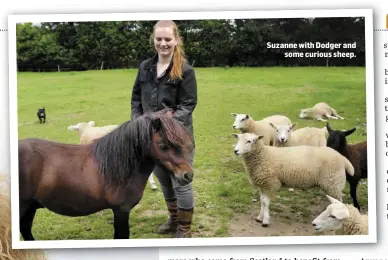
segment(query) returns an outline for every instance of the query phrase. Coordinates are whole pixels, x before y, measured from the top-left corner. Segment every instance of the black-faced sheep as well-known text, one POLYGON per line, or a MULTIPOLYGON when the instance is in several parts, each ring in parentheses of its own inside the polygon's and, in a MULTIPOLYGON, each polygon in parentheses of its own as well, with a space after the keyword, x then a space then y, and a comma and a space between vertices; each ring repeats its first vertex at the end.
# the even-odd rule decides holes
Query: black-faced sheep
POLYGON ((319 232, 335 230, 335 235, 368 235, 368 215, 362 214, 352 205, 345 204, 327 195, 327 197, 331 203, 320 215, 313 220, 312 224, 316 231, 319 232))
POLYGON ((231 113, 235 118, 233 125, 233 129, 239 129, 243 133, 254 133, 258 135, 264 135, 263 141, 265 145, 273 146, 275 142, 276 138, 276 131, 268 123, 278 124, 291 125, 291 121, 288 117, 281 115, 276 115, 270 116, 256 122, 252 117, 247 114, 241 114, 231 113))
POLYGON ((333 130, 330 126, 327 122, 326 127, 329 133, 327 141, 327 146, 332 148, 340 153, 344 156, 349 159, 354 167, 355 171, 354 176, 346 175, 347 180, 350 186, 350 194, 352 198, 354 206, 359 210, 361 209, 357 200, 357 189, 360 179, 366 179, 368 170, 367 163, 367 141, 360 142, 355 144, 348 144, 346 138, 348 136, 356 130, 356 127, 346 131, 333 130))
POLYGON ((323 118, 332 119, 344 119, 343 117, 339 116, 335 109, 331 108, 327 103, 321 102, 310 108, 300 109, 300 113, 299 118, 302 119, 308 119, 310 118, 315 119, 319 121, 328 121, 323 118))
POLYGON ((242 156, 244 167, 248 174, 249 182, 260 192, 261 208, 257 221, 262 222, 262 226, 265 227, 269 225, 269 208, 270 200, 274 198, 275 193, 283 186, 293 188, 304 188, 319 187, 326 193, 342 201, 342 192, 346 184, 345 171, 352 175, 354 171, 353 167, 349 161, 339 153, 332 149, 325 146, 321 147, 309 146, 279 147, 265 146, 262 141, 263 136, 250 133, 233 134, 238 140, 234 150, 235 154, 242 156))

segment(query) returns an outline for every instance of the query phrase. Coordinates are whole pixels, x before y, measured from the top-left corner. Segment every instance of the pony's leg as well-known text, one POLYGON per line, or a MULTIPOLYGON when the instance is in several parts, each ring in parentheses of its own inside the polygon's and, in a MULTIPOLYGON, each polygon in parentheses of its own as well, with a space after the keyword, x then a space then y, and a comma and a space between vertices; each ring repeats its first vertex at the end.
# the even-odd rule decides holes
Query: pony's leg
POLYGON ((32 234, 32 230, 31 232, 33 221, 35 216, 36 210, 36 206, 35 208, 34 204, 31 204, 24 213, 20 220, 20 231, 22 235, 24 240, 27 241, 35 240, 32 234))
POLYGON ((129 222, 129 212, 122 211, 121 209, 113 209, 114 219, 114 239, 129 239, 130 235, 129 222))
POLYGON ((148 179, 150 185, 152 190, 156 190, 157 188, 156 183, 153 177, 153 173, 152 172, 148 179))
POLYGON ((266 194, 262 194, 262 205, 264 209, 263 216, 262 227, 268 227, 270 218, 269 211, 270 197, 266 194))

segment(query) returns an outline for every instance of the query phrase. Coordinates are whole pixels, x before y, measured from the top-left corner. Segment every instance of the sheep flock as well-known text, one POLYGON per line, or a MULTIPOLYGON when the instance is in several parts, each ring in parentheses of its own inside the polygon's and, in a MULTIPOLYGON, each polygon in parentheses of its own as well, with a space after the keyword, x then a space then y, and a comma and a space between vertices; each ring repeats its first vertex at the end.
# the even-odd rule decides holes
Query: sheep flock
POLYGON ((326 122, 326 126, 318 127, 310 126, 298 128, 297 123, 293 122, 286 116, 279 114, 272 115, 256 121, 251 114, 230 113, 234 118, 232 129, 240 131, 232 134, 236 141, 234 148, 234 154, 240 158, 252 188, 260 194, 260 211, 255 220, 265 228, 271 225, 270 218, 270 202, 276 200, 278 191, 283 187, 290 190, 297 189, 308 190, 317 186, 326 195, 330 203, 326 208, 322 208, 318 216, 311 216, 312 225, 311 230, 315 230, 316 234, 326 231, 333 231, 337 234, 354 235, 368 235, 368 216, 360 213, 360 206, 357 200, 357 186, 360 180, 367 178, 367 141, 348 145, 346 137, 355 132, 356 128, 348 130, 333 130, 327 120, 346 120, 337 111, 326 103, 321 102, 309 108, 302 108, 298 117, 301 120, 309 119, 326 122), (343 192, 347 181, 350 186, 350 196, 353 200, 353 205, 343 204, 343 196, 349 196, 343 192))

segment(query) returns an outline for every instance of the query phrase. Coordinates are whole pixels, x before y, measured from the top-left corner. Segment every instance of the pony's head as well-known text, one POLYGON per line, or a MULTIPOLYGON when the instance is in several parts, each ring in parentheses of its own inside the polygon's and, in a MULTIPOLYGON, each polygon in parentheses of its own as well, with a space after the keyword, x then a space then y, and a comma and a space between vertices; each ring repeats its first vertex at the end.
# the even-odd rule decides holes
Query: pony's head
POLYGON ((177 180, 183 185, 189 184, 193 178, 193 170, 189 160, 189 156, 193 149, 193 141, 192 137, 187 129, 168 114, 168 110, 163 110, 159 112, 152 114, 151 122, 152 128, 152 135, 151 156, 156 163, 163 166, 174 174, 177 180))

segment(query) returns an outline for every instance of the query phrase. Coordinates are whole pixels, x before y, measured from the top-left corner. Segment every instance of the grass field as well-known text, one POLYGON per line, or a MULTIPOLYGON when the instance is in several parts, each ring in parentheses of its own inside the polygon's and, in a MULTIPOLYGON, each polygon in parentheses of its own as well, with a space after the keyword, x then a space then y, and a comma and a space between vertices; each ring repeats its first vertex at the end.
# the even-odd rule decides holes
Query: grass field
MULTIPOLYGON (((323 193, 318 189, 290 191, 284 188, 280 191, 277 199, 270 202, 271 220, 274 224, 264 230, 254 219, 259 214, 259 202, 253 201, 258 198, 249 183, 240 158, 234 155, 233 148, 236 140, 230 135, 235 132, 232 128, 233 118, 230 113, 247 113, 257 120, 273 114, 282 114, 287 116, 300 127, 307 126, 323 127, 326 123, 309 120, 300 120, 298 117, 300 108, 306 108, 322 101, 328 102, 346 120, 330 120, 333 129, 349 129, 356 126, 361 126, 348 139, 349 143, 366 140, 366 86, 364 68, 338 68, 313 67, 305 68, 196 68, 198 87, 198 105, 193 115, 196 146, 194 190, 195 189, 195 213, 193 223, 194 237, 251 236, 294 234, 313 234, 310 222, 328 203, 323 193), (280 227, 289 227, 288 231, 280 227)), ((77 143, 79 139, 77 133, 68 131, 67 126, 83 121, 95 120, 97 126, 108 124, 120 124, 130 118, 130 101, 132 88, 137 69, 125 70, 49 73, 18 73, 18 108, 19 138, 36 137, 69 143, 77 143), (39 107, 46 107, 47 124, 39 124, 36 112, 39 107)), ((33 226, 33 234, 37 240, 78 239, 109 239, 113 237, 112 213, 107 209, 101 217, 95 214, 85 217, 73 218, 56 215, 46 210, 40 209, 37 214, 33 226)), ((165 221, 167 213, 160 187, 158 182, 158 191, 152 191, 148 185, 143 198, 138 206, 133 209, 130 219, 132 238, 146 238, 167 237, 155 233, 159 225, 165 221)), ((359 188, 359 201, 363 211, 367 210, 367 185, 361 184, 359 188)), ((344 198, 345 202, 351 203, 347 184, 344 198)))

